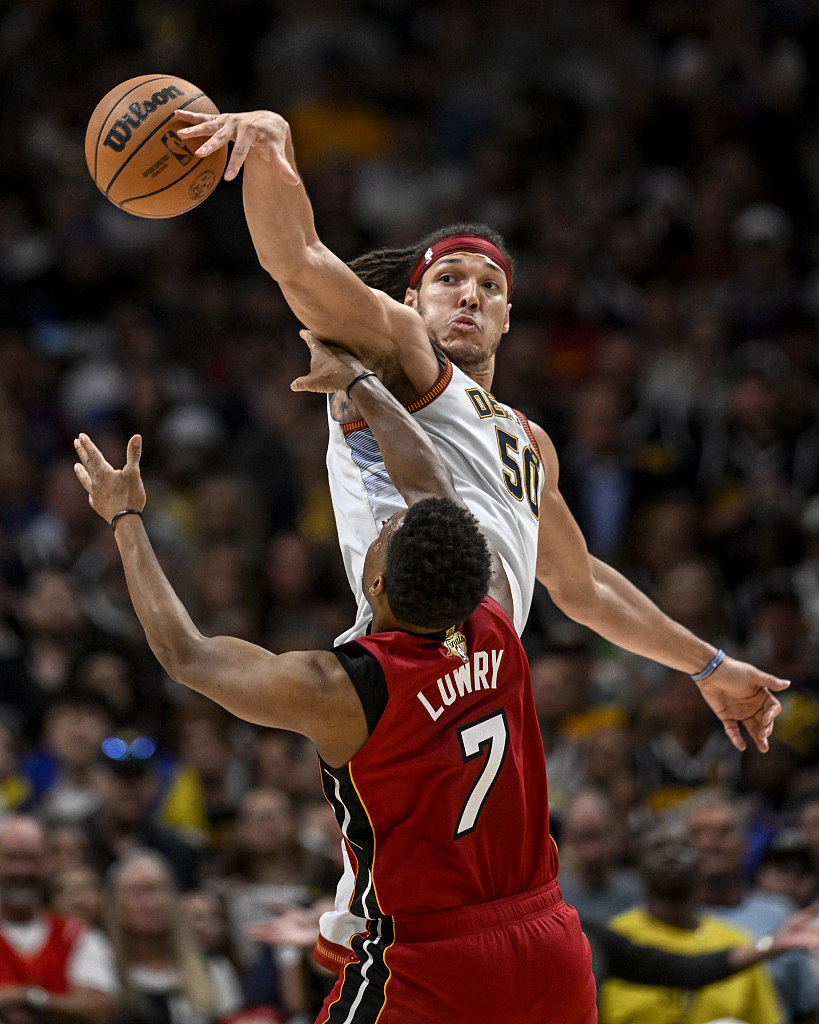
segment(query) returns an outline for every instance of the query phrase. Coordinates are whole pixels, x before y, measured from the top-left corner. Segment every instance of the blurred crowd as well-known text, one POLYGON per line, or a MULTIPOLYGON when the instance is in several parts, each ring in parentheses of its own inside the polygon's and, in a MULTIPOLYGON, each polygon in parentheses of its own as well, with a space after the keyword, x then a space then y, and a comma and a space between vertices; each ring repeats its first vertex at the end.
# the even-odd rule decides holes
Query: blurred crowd
MULTIPOLYGON (((324 398, 288 390, 308 364, 296 321, 257 262, 243 218, 240 185, 223 182, 195 212, 166 222, 133 218, 102 199, 84 166, 84 126, 100 97, 122 80, 153 72, 191 79, 224 110, 275 108, 288 117, 322 241, 345 260, 382 244, 403 245, 450 221, 484 221, 504 234, 516 259, 511 330, 500 346, 493 393, 546 427, 559 451, 562 489, 594 554, 618 567, 674 618, 714 644, 792 682, 767 755, 733 749, 689 678, 623 653, 563 617, 538 585, 526 633, 567 894, 605 920, 645 900, 638 839, 666 808, 726 819, 697 831, 703 872, 737 881, 703 888, 703 903, 738 905, 753 891, 777 908, 807 905, 819 888, 819 9, 809 0, 508 0, 500 7, 455 0, 8 0, 0 6, 0 678, 0 810, 34 812, 44 826, 52 906, 110 930, 124 994, 157 982, 135 968, 159 919, 188 931, 188 992, 210 953, 209 997, 177 1016, 131 999, 133 1024, 205 1024, 245 1006, 268 1007, 269 1020, 310 1016, 327 987, 295 946, 249 940, 247 925, 332 895, 340 863, 339 831, 320 790, 314 751, 294 735, 251 727, 184 693, 159 670, 132 612, 111 530, 95 515, 73 473, 72 438, 83 429, 119 465, 131 432, 143 434, 147 527, 166 572, 203 633, 237 635, 275 650, 327 648, 354 617, 326 483, 324 398), (160 910, 127 902, 128 883, 139 894, 166 893, 160 910), (115 911, 103 917, 103 886, 115 911)), ((803 1019, 819 1005, 816 981, 783 993, 787 1019, 803 1019)))

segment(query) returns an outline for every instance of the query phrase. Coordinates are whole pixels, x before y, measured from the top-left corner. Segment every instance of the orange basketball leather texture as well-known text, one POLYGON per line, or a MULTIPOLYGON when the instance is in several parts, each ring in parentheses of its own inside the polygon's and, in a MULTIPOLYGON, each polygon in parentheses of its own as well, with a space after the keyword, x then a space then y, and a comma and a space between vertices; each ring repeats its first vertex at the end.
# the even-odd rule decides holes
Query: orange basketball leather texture
POLYGON ((187 125, 173 115, 179 108, 206 113, 219 113, 212 101, 191 83, 173 76, 146 75, 126 81, 114 88, 100 101, 90 119, 85 138, 85 154, 89 170, 99 189, 112 203, 131 214, 149 218, 170 218, 192 209, 210 194, 222 176, 227 160, 227 147, 222 148, 202 159, 194 154, 205 138, 186 140, 177 131, 187 125))

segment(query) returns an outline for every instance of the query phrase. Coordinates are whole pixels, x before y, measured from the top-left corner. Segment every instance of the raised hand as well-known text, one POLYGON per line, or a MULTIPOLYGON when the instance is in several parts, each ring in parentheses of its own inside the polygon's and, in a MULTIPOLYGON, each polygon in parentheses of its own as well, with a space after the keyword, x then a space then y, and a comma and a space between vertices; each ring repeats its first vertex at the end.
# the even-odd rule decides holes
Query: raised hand
POLYGON ((126 466, 121 470, 116 470, 108 463, 88 436, 82 433, 73 441, 80 462, 75 464, 75 473, 89 495, 89 502, 102 518, 110 523, 115 514, 125 509, 136 509, 140 511, 144 508, 146 497, 139 467, 142 444, 141 435, 133 435, 128 444, 126 466))
POLYGON ((322 393, 331 393, 345 390, 353 379, 368 369, 359 360, 346 351, 334 345, 329 345, 320 341, 308 330, 301 330, 300 335, 309 346, 311 357, 310 373, 294 380, 291 384, 292 391, 308 391, 322 393))
POLYGON ((723 723, 726 734, 737 749, 744 750, 746 745, 738 724, 743 725, 761 752, 768 751, 768 738, 772 732, 774 719, 782 710, 781 704, 770 691, 784 691, 791 683, 767 674, 746 663, 725 657, 717 669, 709 676, 697 684, 705 700, 723 723))
POLYGON ((203 157, 231 142, 235 143, 224 176, 224 180, 233 180, 241 168, 251 148, 255 149, 269 162, 274 165, 285 182, 294 186, 300 184, 300 178, 296 171, 290 136, 290 129, 286 120, 274 112, 261 110, 241 113, 227 113, 215 115, 176 109, 175 116, 188 123, 188 127, 179 130, 178 134, 184 138, 206 137, 208 141, 204 142, 196 151, 196 156, 203 157))
POLYGON ((249 924, 245 930, 245 935, 253 941, 262 942, 275 946, 295 946, 307 949, 314 947, 319 934, 318 915, 311 909, 296 907, 282 908, 278 916, 267 921, 249 924))
POLYGON ((800 949, 809 949, 815 952, 819 951, 819 924, 816 919, 819 914, 819 901, 803 910, 798 912, 788 919, 775 934, 770 948, 771 956, 787 950, 800 949))

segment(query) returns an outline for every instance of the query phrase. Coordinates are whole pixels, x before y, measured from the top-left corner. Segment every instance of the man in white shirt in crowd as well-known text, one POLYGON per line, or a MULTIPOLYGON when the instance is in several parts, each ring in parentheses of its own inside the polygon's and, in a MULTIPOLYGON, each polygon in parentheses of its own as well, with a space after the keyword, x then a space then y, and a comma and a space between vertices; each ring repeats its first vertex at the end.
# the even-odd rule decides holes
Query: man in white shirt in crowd
POLYGON ((114 1016, 118 991, 118 983, 112 950, 104 936, 77 921, 71 921, 50 912, 46 903, 48 857, 45 831, 35 818, 24 815, 9 815, 0 822, 0 1020, 6 1024, 107 1024, 114 1016))

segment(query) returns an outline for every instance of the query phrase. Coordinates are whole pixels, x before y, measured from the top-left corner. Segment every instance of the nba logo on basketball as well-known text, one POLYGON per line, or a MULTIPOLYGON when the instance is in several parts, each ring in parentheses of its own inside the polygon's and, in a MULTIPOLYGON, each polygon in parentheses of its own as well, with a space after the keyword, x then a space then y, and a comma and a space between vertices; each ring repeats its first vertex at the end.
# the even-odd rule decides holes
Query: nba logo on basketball
POLYGON ((184 166, 193 161, 193 155, 176 133, 172 130, 165 133, 161 138, 161 142, 176 159, 184 166))

